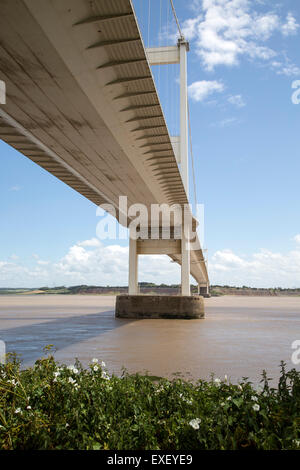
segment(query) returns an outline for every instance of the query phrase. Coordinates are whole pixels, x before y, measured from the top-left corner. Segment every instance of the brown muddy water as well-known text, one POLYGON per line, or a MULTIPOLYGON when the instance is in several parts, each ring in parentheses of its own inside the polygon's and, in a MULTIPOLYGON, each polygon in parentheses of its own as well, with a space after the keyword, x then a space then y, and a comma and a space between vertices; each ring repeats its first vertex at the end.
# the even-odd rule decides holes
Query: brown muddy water
POLYGON ((246 375, 257 384, 263 369, 267 370, 269 376, 278 380, 280 360, 286 361, 288 369, 295 367, 300 371, 300 365, 293 365, 291 361, 293 341, 300 340, 300 298, 282 297, 246 297, 228 296, 206 299, 206 318, 202 320, 133 320, 115 319, 114 314, 115 296, 76 296, 46 295, 44 296, 0 296, 0 339, 6 342, 7 352, 16 352, 22 356, 24 367, 30 365, 43 354, 43 347, 52 343, 57 348, 56 359, 67 364, 73 364, 76 357, 86 366, 94 357, 105 362, 110 372, 120 374, 123 366, 130 372, 148 372, 152 375, 170 377, 175 373, 180 373, 187 379, 209 378, 212 372, 220 378, 226 374, 234 383, 246 375))

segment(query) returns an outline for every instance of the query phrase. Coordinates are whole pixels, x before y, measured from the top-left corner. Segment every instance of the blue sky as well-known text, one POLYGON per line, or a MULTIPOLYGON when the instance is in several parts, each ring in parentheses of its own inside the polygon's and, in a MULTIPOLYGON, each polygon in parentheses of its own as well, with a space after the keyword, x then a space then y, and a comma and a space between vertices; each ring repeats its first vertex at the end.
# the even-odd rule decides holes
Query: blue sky
MULTIPOLYGON (((299 179, 300 169, 299 144, 300 106, 292 103, 292 83, 300 78, 299 40, 300 8, 299 1, 202 0, 191 2, 175 0, 174 4, 184 32, 190 43, 188 80, 198 204, 205 204, 205 246, 208 255, 211 283, 260 286, 300 286, 300 203, 299 179)), ((0 154, 2 171, 0 175, 1 219, 0 244, 0 287, 30 286, 85 283, 103 285, 127 284, 127 242, 109 240, 102 242, 96 241, 96 207, 84 198, 10 147, 0 141, 0 154)), ((176 28, 170 9, 168 0, 151 0, 149 21, 149 0, 135 0, 136 11, 146 45, 150 46, 172 44, 176 39, 176 28)), ((171 134, 178 132, 179 117, 178 104, 178 66, 152 68, 171 134)), ((141 260, 140 281, 179 282, 179 269, 166 258, 155 257, 141 260)), ((193 194, 191 181, 191 199, 193 194)))

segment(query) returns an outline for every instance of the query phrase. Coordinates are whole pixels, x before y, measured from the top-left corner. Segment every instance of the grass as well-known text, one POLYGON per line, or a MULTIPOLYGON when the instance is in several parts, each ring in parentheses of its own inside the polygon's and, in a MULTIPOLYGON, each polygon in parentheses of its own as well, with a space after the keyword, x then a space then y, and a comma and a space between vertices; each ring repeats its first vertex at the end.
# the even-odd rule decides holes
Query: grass
POLYGON ((232 384, 214 377, 209 381, 200 380, 193 383, 177 378, 173 380, 141 375, 129 375, 125 370, 121 377, 109 376, 104 364, 94 360, 86 370, 78 361, 72 367, 56 363, 49 349, 47 355, 36 362, 32 368, 21 370, 19 360, 12 354, 6 366, 0 366, 0 450, 70 449, 143 450, 250 449, 300 449, 300 373, 293 369, 287 373, 282 362, 281 375, 277 388, 271 388, 267 376, 264 371, 260 390, 256 390, 246 378, 239 384, 232 384))

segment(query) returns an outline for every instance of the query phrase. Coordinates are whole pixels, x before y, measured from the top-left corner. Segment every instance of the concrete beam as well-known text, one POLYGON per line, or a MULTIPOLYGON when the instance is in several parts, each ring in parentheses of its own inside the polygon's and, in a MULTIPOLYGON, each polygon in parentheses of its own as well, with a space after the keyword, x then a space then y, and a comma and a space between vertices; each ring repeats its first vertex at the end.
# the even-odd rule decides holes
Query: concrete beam
POLYGON ((148 59, 149 64, 152 65, 178 64, 180 61, 180 57, 179 50, 178 46, 163 46, 165 47, 160 47, 146 48, 146 55, 148 59))
POLYGON ((171 136, 170 138, 173 149, 177 163, 179 164, 181 163, 180 146, 180 136, 171 136))
POLYGON ((79 26, 93 23, 106 22, 110 22, 115 20, 131 18, 133 17, 133 12, 128 12, 130 13, 111 15, 100 15, 88 17, 74 24, 74 26, 79 26))
POLYGON ((91 49, 109 46, 116 46, 133 43, 136 43, 140 41, 140 38, 138 37, 135 38, 131 38, 122 40, 120 40, 100 41, 93 44, 87 47, 88 50, 91 49))
POLYGON ((165 239, 155 240, 149 239, 147 240, 137 240, 137 253, 141 255, 156 255, 163 254, 167 255, 172 254, 181 254, 181 239, 175 240, 163 240, 165 239))

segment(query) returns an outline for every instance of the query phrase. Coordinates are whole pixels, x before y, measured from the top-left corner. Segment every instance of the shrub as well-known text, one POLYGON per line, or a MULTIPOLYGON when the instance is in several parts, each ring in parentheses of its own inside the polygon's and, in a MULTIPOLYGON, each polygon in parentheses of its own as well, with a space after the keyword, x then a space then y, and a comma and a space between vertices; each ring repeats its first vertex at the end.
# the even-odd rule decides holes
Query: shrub
POLYGON ((32 368, 21 370, 19 361, 15 356, 11 356, 8 363, 0 368, 0 449, 32 450, 43 449, 182 450, 213 449, 300 449, 300 373, 293 369, 287 373, 282 362, 281 375, 277 389, 271 388, 266 373, 263 374, 262 387, 258 391, 246 378, 237 385, 212 377, 210 381, 188 382, 178 378, 170 380, 140 375, 129 375, 125 370, 121 377, 109 376, 104 364, 94 360, 86 370, 77 360, 74 366, 57 364, 50 352, 48 356, 38 360, 32 368))

